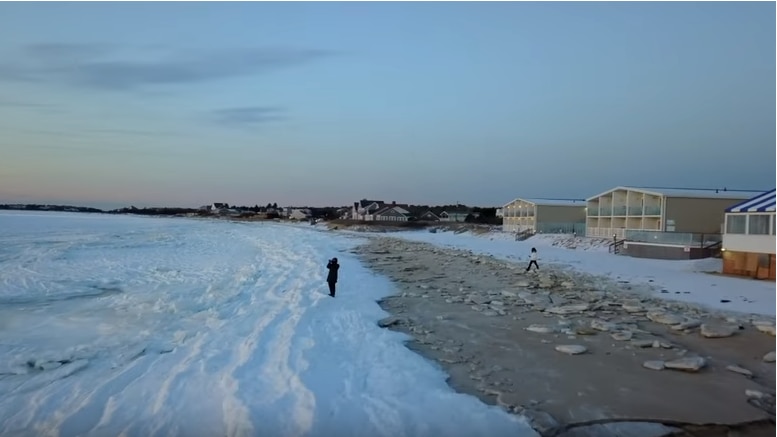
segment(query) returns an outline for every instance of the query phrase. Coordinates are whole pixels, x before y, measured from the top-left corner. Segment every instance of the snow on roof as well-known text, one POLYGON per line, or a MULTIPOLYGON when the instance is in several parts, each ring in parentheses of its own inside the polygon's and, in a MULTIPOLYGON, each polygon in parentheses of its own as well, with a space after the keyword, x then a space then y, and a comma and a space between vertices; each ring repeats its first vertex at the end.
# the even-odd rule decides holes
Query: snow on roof
POLYGON ((586 200, 582 199, 556 199, 534 198, 517 198, 505 205, 505 206, 509 205, 517 201, 521 201, 529 203, 540 206, 575 206, 586 207, 586 200))
POLYGON ((732 206, 726 209, 726 212, 775 212, 776 195, 775 197, 776 189, 771 190, 766 192, 745 201, 732 206))
POLYGON ((587 202, 583 199, 554 199, 532 198, 529 199, 520 199, 527 202, 542 206, 578 206, 585 207, 587 202))
POLYGON ((689 198, 726 199, 741 200, 747 199, 762 191, 750 190, 741 190, 709 189, 677 188, 649 187, 619 186, 591 197, 587 200, 594 200, 599 197, 610 193, 617 190, 626 190, 640 192, 659 196, 689 198))

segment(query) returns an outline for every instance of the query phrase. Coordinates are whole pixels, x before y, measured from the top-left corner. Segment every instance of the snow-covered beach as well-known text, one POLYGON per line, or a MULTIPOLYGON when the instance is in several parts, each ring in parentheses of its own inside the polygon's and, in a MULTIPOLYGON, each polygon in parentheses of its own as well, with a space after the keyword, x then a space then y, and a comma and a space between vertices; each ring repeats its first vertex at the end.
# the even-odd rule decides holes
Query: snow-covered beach
POLYGON ((407 336, 377 327, 376 321, 387 315, 375 301, 393 292, 392 283, 363 267, 349 251, 361 241, 351 236, 334 235, 289 227, 228 222, 58 213, 1 212, 0 221, 0 431, 3 436, 149 436, 164 435, 213 436, 281 435, 286 436, 374 435, 397 436, 532 436, 537 434, 520 417, 483 404, 477 398, 452 391, 441 369, 403 346, 407 336), (324 265, 330 256, 338 256, 342 267, 337 299, 325 295, 324 265))
MULTIPOLYGON (((402 333, 380 328, 377 322, 389 315, 377 302, 430 279, 421 274, 413 285, 395 276, 407 271, 413 262, 434 263, 437 258, 396 260, 384 253, 394 277, 376 274, 353 252, 371 236, 390 236, 488 255, 511 262, 525 260, 532 245, 538 247, 541 265, 560 271, 575 270, 629 284, 652 299, 678 300, 713 310, 774 316, 774 283, 713 275, 715 260, 677 262, 637 259, 608 254, 605 248, 586 241, 571 241, 557 236, 537 236, 521 243, 500 232, 480 235, 421 231, 384 234, 327 231, 321 226, 45 212, 1 212, 0 217, 0 434, 8 436, 47 435, 55 436, 254 435, 266 434, 288 436, 373 435, 420 437, 432 435, 536 436, 527 418, 481 402, 474 390, 453 391, 443 367, 406 347, 415 332, 402 333), (324 281, 326 260, 337 255, 342 266, 337 299, 329 298, 324 281)), ((531 398, 552 381, 530 383, 514 395, 531 398)), ((758 371, 773 376, 773 363, 758 371)), ((736 354, 716 357, 736 359, 736 354)))
POLYGON ((431 243, 438 246, 469 250, 475 253, 493 255, 502 259, 527 262, 531 247, 537 246, 540 265, 550 265, 561 268, 568 268, 621 281, 628 281, 636 285, 649 285, 653 296, 701 305, 705 307, 718 310, 774 316, 777 303, 774 282, 736 277, 720 276, 721 264, 720 259, 707 259, 684 261, 645 259, 609 254, 606 245, 589 245, 586 238, 577 238, 579 248, 571 250, 568 246, 576 247, 569 237, 552 235, 539 235, 523 241, 514 241, 513 236, 506 233, 492 233, 482 234, 443 232, 438 233, 406 231, 389 234, 390 236, 415 241, 431 243), (564 241, 566 245, 555 245, 560 240, 564 241))

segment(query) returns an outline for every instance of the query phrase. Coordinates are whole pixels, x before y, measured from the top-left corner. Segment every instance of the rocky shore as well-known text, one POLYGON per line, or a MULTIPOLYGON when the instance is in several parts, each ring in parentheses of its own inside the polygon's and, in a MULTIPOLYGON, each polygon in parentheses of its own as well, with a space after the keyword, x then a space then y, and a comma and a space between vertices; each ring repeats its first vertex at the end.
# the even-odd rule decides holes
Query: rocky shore
POLYGON ((608 280, 572 270, 543 269, 538 272, 525 273, 525 266, 486 256, 387 237, 375 237, 355 251, 366 264, 395 282, 400 292, 379 302, 392 316, 380 321, 380 326, 406 333, 414 339, 407 346, 440 365, 450 375, 449 384, 455 389, 529 418, 534 428, 543 436, 569 437, 626 435, 635 437, 680 436, 774 436, 775 322, 772 318, 709 311, 691 304, 652 298, 640 291, 641 286, 608 280))

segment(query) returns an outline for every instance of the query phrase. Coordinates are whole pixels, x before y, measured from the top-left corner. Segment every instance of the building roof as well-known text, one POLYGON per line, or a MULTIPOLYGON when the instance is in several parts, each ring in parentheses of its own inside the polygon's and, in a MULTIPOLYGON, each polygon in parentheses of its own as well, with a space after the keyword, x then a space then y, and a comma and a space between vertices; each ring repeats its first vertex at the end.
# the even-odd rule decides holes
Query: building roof
POLYGON ((363 199, 358 202, 359 207, 362 208, 366 207, 374 203, 378 204, 380 206, 384 205, 384 202, 379 200, 373 200, 363 199))
POLYGON ((618 190, 626 190, 640 192, 657 196, 689 198, 726 199, 740 200, 748 198, 762 191, 757 190, 734 190, 707 188, 702 188, 698 189, 692 188, 676 188, 654 187, 645 187, 619 186, 588 198, 587 200, 592 200, 609 193, 618 190))
POLYGON ((582 199, 562 199, 540 198, 517 198, 503 206, 509 205, 517 201, 521 201, 539 206, 575 206, 586 207, 586 200, 582 199))
POLYGON ((776 189, 771 190, 740 203, 734 205, 726 209, 726 212, 775 212, 776 194, 776 189))
POLYGON ((376 216, 383 215, 391 211, 395 212, 396 214, 403 215, 407 215, 396 209, 398 205, 388 205, 376 211, 372 214, 376 216))

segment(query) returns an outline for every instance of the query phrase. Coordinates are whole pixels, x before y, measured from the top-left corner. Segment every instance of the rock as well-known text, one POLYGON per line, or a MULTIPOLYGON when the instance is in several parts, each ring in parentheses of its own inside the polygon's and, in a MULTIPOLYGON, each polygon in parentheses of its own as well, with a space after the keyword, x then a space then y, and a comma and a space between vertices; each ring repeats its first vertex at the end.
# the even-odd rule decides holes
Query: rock
POLYGON ((614 332, 610 334, 613 339, 617 341, 627 341, 632 339, 633 333, 630 331, 621 331, 619 332, 614 332))
POLYGON ((518 279, 515 284, 516 287, 520 287, 525 288, 530 286, 530 282, 528 280, 524 279, 518 279))
POLYGON ((646 314, 648 319, 657 323, 668 325, 677 325, 682 323, 686 320, 682 316, 673 313, 662 311, 651 311, 646 314))
POLYGON ((384 328, 400 324, 404 321, 399 317, 395 316, 391 316, 378 321, 378 326, 382 328, 384 328))
POLYGON ((760 391, 751 389, 746 389, 745 391, 745 395, 749 398, 761 399, 764 398, 768 397, 769 395, 760 391))
POLYGON ((685 357, 665 362, 664 364, 667 369, 680 370, 692 372, 696 372, 706 366, 706 360, 702 357, 696 356, 694 357, 685 357))
POLYGON ((651 360, 643 362, 643 367, 647 368, 648 369, 655 370, 659 371, 664 369, 665 365, 664 361, 656 360, 651 360))
POLYGON ((607 332, 615 330, 617 327, 617 325, 611 322, 596 319, 591 321, 591 328, 601 331, 607 332))
POLYGON ((724 338, 732 336, 738 330, 738 326, 719 324, 715 324, 705 323, 701 325, 701 335, 706 338, 724 338))
POLYGON ((753 373, 750 371, 740 366, 736 365, 727 365, 726 369, 732 372, 744 375, 748 377, 752 377, 753 373))
POLYGON ((775 336, 775 323, 768 321, 755 321, 752 323, 754 327, 755 326, 758 331, 769 334, 770 335, 775 336))
POLYGON ((571 281, 563 281, 560 285, 565 288, 570 289, 575 287, 575 283, 571 281))
POLYGON ((494 300, 490 302, 491 307, 492 306, 503 306, 504 304, 504 302, 498 300, 494 300))
POLYGON ((555 348, 556 351, 571 355, 576 355, 586 353, 587 349, 584 345, 557 345, 555 348))
POLYGON ((762 360, 765 362, 772 363, 776 362, 775 361, 776 356, 775 351, 771 351, 763 356, 762 360))
POLYGON ((585 311, 589 309, 589 304, 572 304, 570 305, 565 305, 554 307, 546 308, 544 312, 561 315, 579 313, 585 311))
POLYGON ((517 296, 516 293, 515 293, 511 291, 501 291, 501 295, 504 297, 514 298, 517 296))
POLYGON ((574 329, 574 334, 581 335, 596 335, 599 331, 596 330, 592 328, 581 326, 583 327, 578 327, 574 329))
POLYGON ((499 315, 499 313, 495 311, 491 310, 487 310, 482 312, 483 315, 491 317, 499 315))
POLYGON ((693 329, 698 327, 702 324, 700 320, 693 319, 691 320, 687 320, 679 324, 671 326, 672 331, 673 330, 680 331, 684 331, 689 329, 693 329))
POLYGON ((546 289, 553 288, 555 284, 552 280, 541 280, 538 285, 539 288, 546 289))
POLYGON ((491 300, 488 296, 484 296, 479 294, 473 294, 475 293, 468 295, 468 300, 473 303, 480 305, 484 305, 489 303, 491 300))
POLYGON ((527 303, 534 305, 547 305, 551 303, 550 297, 546 294, 535 294, 528 292, 525 291, 518 293, 518 296, 527 303))
POLYGON ((773 414, 775 407, 775 398, 773 393, 766 393, 756 390, 748 389, 744 392, 748 399, 748 403, 768 413, 773 414))
POLYGON ((528 331, 538 333, 547 334, 555 332, 555 329, 552 327, 544 325, 533 324, 526 328, 524 328, 528 331))
POLYGON ((650 340, 644 339, 642 340, 632 340, 631 343, 634 346, 640 348, 649 348, 653 346, 653 340, 650 340))
POLYGON ((622 303, 621 306, 625 311, 631 313, 644 311, 641 301, 634 299, 630 299, 632 300, 627 300, 622 303))

